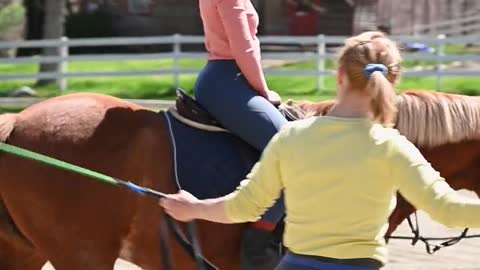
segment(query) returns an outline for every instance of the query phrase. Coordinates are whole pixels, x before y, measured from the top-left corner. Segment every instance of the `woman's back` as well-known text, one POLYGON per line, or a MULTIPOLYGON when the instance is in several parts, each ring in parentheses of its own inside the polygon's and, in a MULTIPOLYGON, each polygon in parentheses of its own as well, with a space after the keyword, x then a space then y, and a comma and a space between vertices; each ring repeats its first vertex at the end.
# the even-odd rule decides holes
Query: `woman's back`
POLYGON ((425 210, 434 219, 448 226, 480 226, 480 216, 472 216, 480 207, 479 201, 468 202, 457 194, 430 165, 414 145, 394 129, 375 124, 366 118, 346 118, 325 116, 290 123, 275 137, 265 151, 261 163, 254 168, 248 179, 261 178, 248 182, 237 195, 235 201, 227 202, 226 211, 233 220, 254 217, 256 212, 263 209, 258 205, 268 205, 277 195, 278 190, 284 189, 287 212, 286 223, 285 244, 293 253, 342 259, 355 258, 373 258, 383 263, 387 262, 387 249, 385 245, 384 236, 388 227, 388 218, 394 208, 397 190, 417 208, 425 210), (264 194, 257 205, 250 203, 251 197, 259 197, 264 194))
POLYGON ((370 257, 374 252, 378 260, 383 261, 386 254, 382 237, 388 227, 388 217, 395 204, 395 189, 389 164, 389 142, 399 135, 395 130, 371 123, 369 119, 353 118, 321 117, 302 121, 289 126, 283 134, 286 138, 279 138, 280 149, 278 156, 282 163, 280 167, 288 212, 286 220, 287 226, 285 238, 286 244, 294 253, 337 257, 343 253, 347 258, 358 257, 370 257))

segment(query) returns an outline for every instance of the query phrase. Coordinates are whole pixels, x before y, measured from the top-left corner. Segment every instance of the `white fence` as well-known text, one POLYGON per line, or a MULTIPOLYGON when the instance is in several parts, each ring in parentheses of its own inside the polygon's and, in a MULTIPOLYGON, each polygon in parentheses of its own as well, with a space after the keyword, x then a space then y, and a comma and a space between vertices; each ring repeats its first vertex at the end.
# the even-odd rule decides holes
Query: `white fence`
MULTIPOLYGON (((191 44, 201 44, 205 41, 203 36, 186 36, 177 34, 170 36, 145 37, 71 39, 63 38, 59 40, 34 40, 18 42, 0 42, 0 49, 54 47, 58 49, 58 56, 34 56, 10 58, 0 58, 0 64, 53 63, 58 63, 60 68, 55 72, 32 74, 18 74, 0 75, 0 81, 15 80, 56 79, 62 89, 67 89, 67 78, 144 76, 161 75, 173 75, 175 86, 179 85, 180 74, 197 74, 199 70, 184 69, 180 68, 180 59, 206 59, 206 52, 194 52, 182 51, 182 45, 191 44), (105 72, 68 72, 68 64, 72 62, 91 61, 95 62, 102 61, 149 60, 153 59, 173 59, 174 64, 172 69, 164 70, 152 70, 105 72), (171 51, 155 53, 105 54, 89 54, 69 55, 69 49, 74 47, 109 46, 130 46, 133 45, 171 45, 171 51)), ((318 78, 318 90, 324 89, 324 77, 334 75, 334 70, 326 70, 326 60, 335 58, 336 54, 327 49, 327 45, 336 44, 342 44, 346 37, 318 35, 320 36, 297 37, 289 36, 264 36, 259 38, 264 45, 281 47, 283 51, 263 50, 262 59, 267 60, 317 61, 317 68, 310 70, 289 70, 269 69, 265 70, 266 75, 289 76, 310 76, 318 78), (313 51, 294 50, 292 46, 313 46, 317 49, 313 51)), ((441 78, 446 77, 475 77, 480 76, 480 70, 450 70, 442 68, 445 62, 458 61, 480 61, 480 55, 476 54, 468 55, 446 55, 444 49, 447 44, 473 44, 480 45, 480 38, 475 36, 468 37, 448 38, 442 36, 425 38, 402 36, 393 37, 398 43, 413 42, 423 43, 436 48, 435 53, 403 53, 404 60, 412 60, 431 61, 436 64, 429 69, 417 70, 406 70, 405 77, 425 77, 432 76, 437 78, 437 90, 441 90, 441 78)))

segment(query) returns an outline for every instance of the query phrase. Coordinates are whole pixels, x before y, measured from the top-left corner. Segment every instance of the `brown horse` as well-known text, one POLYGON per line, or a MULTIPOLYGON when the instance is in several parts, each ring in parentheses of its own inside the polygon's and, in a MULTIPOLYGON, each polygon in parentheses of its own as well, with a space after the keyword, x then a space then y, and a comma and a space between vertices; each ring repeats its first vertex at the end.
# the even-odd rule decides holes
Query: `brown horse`
MULTIPOLYGON (((138 197, 126 191, 94 181, 85 177, 8 155, 2 154, 0 158, 0 189, 1 201, 19 229, 32 245, 16 241, 8 231, 0 234, 0 269, 39 269, 48 259, 57 270, 68 269, 112 269, 117 256, 130 261, 146 269, 162 269, 162 261, 159 240, 160 208, 155 200, 138 197)), ((141 185, 166 192, 175 192, 169 135, 163 118, 156 113, 112 97, 90 94, 76 94, 57 98, 35 105, 16 115, 2 115, 0 122, 0 140, 44 154, 121 179, 128 179, 141 185)), ((222 269, 236 269, 239 264, 239 242, 241 226, 225 226, 203 223, 199 225, 200 239, 205 245, 202 252, 222 269), (225 248, 226 243, 231 243, 230 248, 225 248)), ((194 269, 193 260, 172 240, 170 243, 175 269, 194 269)))
MULTIPOLYGON (((0 269, 39 269, 48 259, 57 270, 68 269, 112 269, 115 261, 119 257, 132 262, 147 270, 162 268, 159 231, 161 212, 155 200, 139 197, 115 187, 96 182, 88 178, 8 155, 0 154, 0 269), (22 234, 16 233, 10 223, 14 223, 22 234)), ((73 94, 52 99, 35 105, 16 115, 0 115, 0 140, 112 176, 168 193, 175 191, 169 134, 164 120, 161 115, 115 98, 93 94, 73 94)), ((455 188, 480 189, 474 180, 477 170, 475 164, 480 155, 479 140, 480 104, 476 98, 422 92, 401 95, 398 102, 399 114, 397 127, 410 139, 418 144, 427 157, 455 188), (455 162, 450 162, 449 157, 455 157, 455 162)), ((242 225, 225 225, 201 222, 199 228, 199 237, 204 255, 221 269, 239 269, 239 247, 242 225)), ((175 269, 195 269, 193 262, 174 240, 169 240, 175 269)), ((320 114, 328 109, 332 102, 317 104, 298 104, 308 114, 320 114)), ((407 213, 404 208, 398 208, 391 218, 392 230, 398 225, 407 213)))

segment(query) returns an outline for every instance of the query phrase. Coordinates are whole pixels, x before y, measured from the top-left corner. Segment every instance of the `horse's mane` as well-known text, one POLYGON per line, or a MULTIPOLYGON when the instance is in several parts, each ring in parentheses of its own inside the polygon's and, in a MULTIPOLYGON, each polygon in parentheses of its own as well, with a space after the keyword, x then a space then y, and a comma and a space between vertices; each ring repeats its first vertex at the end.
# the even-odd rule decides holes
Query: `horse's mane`
POLYGON ((10 135, 14 128, 16 118, 16 114, 12 113, 6 113, 4 114, 0 114, 0 143, 5 143, 10 135))
MULTIPOLYGON (((402 93, 397 96, 397 105, 398 113, 395 127, 412 142, 421 147, 432 147, 449 143, 454 143, 465 140, 469 140, 480 139, 480 97, 475 97, 426 91, 408 91, 402 93)), ((286 103, 296 107, 304 112, 305 117, 318 116, 323 115, 329 111, 336 102, 333 100, 318 103, 306 102, 288 102, 286 103)))
POLYGON ((315 116, 320 116, 324 115, 335 105, 336 101, 334 100, 330 100, 321 102, 299 101, 294 101, 289 99, 281 106, 287 110, 292 111, 300 118, 307 118, 315 116))
POLYGON ((397 102, 398 116, 397 114, 396 128, 411 141, 419 146, 426 147, 432 147, 449 143, 454 143, 465 140, 469 140, 480 139, 480 98, 475 97, 442 93, 425 91, 409 91, 398 96, 397 102))

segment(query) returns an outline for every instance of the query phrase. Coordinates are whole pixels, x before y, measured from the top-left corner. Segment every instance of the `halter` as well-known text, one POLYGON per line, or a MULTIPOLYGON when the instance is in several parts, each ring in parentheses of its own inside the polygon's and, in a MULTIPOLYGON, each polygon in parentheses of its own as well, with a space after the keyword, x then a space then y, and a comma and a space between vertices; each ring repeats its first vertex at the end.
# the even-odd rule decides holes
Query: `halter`
POLYGON ((414 213, 415 219, 415 226, 410 215, 407 219, 410 229, 414 236, 390 236, 386 237, 387 240, 391 239, 410 240, 412 241, 411 244, 413 246, 419 241, 424 242, 426 249, 427 254, 433 254, 439 250, 443 248, 448 247, 454 245, 458 243, 463 239, 476 238, 480 238, 480 234, 472 235, 467 235, 469 228, 465 228, 459 236, 455 237, 424 237, 420 235, 420 225, 419 227, 417 212, 414 213), (439 244, 433 244, 429 241, 441 241, 443 240, 445 241, 439 244))

